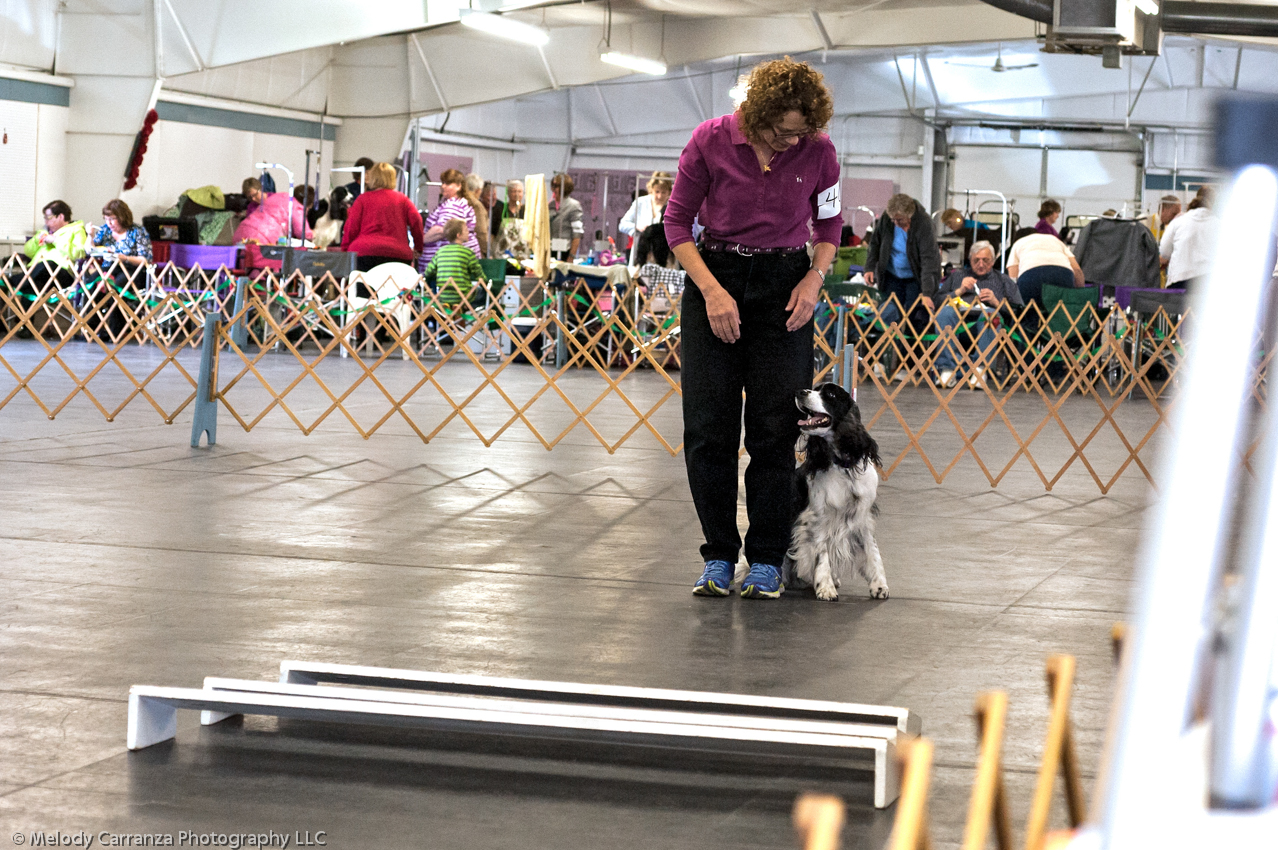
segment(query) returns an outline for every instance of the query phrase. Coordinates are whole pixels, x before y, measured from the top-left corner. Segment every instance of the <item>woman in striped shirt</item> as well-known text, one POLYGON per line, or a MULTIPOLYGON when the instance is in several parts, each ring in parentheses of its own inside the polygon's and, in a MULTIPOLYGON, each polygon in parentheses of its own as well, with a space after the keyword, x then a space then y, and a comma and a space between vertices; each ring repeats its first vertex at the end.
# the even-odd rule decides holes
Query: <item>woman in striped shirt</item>
POLYGON ((443 225, 450 220, 459 219, 466 223, 469 237, 465 243, 478 257, 479 243, 475 236, 476 218, 473 205, 478 203, 476 199, 469 197, 465 187, 466 177, 457 169, 446 169, 441 176, 443 199, 437 208, 425 217, 424 249, 420 257, 418 267, 420 271, 424 271, 437 251, 448 243, 443 237, 443 225))

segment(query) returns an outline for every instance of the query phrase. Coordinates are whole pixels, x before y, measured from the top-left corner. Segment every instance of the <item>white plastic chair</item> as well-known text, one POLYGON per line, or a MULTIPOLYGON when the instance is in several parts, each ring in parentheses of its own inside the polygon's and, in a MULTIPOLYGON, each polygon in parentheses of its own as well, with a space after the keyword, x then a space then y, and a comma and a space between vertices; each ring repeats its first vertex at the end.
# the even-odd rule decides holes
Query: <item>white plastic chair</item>
MULTIPOLYGON (((349 277, 346 293, 346 300, 351 312, 364 310, 367 306, 374 312, 394 316, 397 321, 402 341, 402 360, 410 359, 409 349, 411 342, 407 337, 412 322, 411 307, 408 301, 400 297, 402 292, 416 290, 420 282, 420 275, 414 267, 405 263, 394 262, 381 264, 366 272, 356 272, 349 277), (370 298, 357 295, 357 283, 361 283, 374 296, 370 298)), ((365 316, 364 322, 371 324, 361 350, 366 349, 374 341, 377 323, 369 323, 373 316, 365 316)), ((341 357, 349 356, 344 346, 341 350, 341 357)))

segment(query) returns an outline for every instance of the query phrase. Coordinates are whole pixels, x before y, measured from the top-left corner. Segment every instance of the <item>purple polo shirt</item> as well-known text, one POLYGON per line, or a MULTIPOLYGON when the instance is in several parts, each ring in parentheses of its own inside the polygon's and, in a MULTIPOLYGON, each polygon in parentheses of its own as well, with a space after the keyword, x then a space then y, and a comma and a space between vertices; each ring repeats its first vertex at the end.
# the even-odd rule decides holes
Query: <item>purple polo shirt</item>
POLYGON ((803 139, 771 160, 769 172, 763 172, 753 149, 739 127, 735 113, 706 121, 696 128, 681 155, 676 180, 663 220, 670 247, 692 241, 692 221, 698 214, 709 239, 756 248, 801 247, 812 241, 839 245, 842 225, 840 182, 840 169, 833 144, 826 135, 803 139))
POLYGON ((1059 233, 1055 227, 1045 219, 1039 219, 1034 229, 1037 233, 1048 234, 1059 237, 1059 233))

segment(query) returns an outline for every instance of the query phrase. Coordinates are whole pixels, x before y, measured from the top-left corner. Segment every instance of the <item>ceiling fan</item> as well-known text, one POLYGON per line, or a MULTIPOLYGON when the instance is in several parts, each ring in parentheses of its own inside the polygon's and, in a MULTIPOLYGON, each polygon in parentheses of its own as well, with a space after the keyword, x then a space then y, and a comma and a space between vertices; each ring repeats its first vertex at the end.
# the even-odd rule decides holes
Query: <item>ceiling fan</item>
POLYGON ((999 73, 1030 68, 1037 67, 1039 63, 1035 62, 1020 64, 1010 65, 1004 63, 1001 54, 1001 43, 998 47, 997 56, 992 66, 987 66, 983 63, 974 63, 953 61, 947 60, 946 64, 948 64, 971 67, 984 67, 994 72, 999 73))

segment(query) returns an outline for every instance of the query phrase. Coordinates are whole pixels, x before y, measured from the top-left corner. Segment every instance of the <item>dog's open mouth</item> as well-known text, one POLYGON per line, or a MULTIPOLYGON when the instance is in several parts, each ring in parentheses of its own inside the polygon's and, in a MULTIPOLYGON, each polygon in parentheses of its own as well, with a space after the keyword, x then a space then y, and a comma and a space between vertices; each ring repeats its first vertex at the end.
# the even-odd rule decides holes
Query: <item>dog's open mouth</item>
POLYGON ((809 418, 799 420, 798 424, 800 428, 805 430, 822 428, 827 427, 831 424, 831 417, 823 413, 813 413, 813 415, 809 418))

